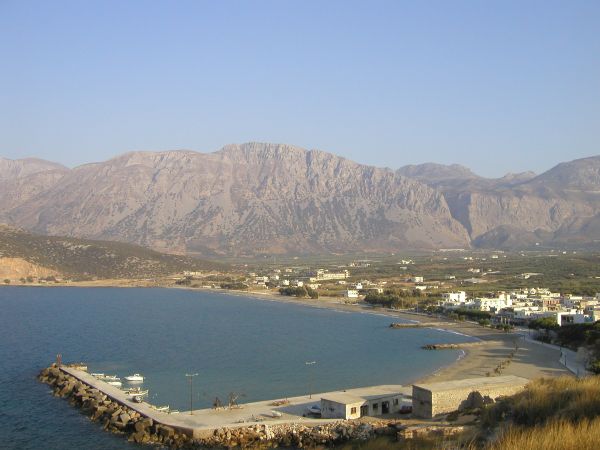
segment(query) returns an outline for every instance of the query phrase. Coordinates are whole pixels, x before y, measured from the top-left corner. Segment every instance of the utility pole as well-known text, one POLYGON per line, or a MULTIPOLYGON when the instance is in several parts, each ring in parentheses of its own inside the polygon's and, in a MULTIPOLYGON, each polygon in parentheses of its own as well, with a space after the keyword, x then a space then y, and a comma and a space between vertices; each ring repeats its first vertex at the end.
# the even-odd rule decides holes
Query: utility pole
MULTIPOLYGON (((309 398, 312 399, 313 382, 313 378, 314 374, 312 373, 313 371, 309 369, 309 398)), ((305 362, 305 365, 310 366, 312 366, 316 364, 316 361, 308 361, 310 362, 305 362)))
POLYGON ((192 374, 185 374, 186 377, 188 377, 190 384, 190 415, 194 414, 193 413, 193 377, 198 376, 198 373, 194 373, 192 374))

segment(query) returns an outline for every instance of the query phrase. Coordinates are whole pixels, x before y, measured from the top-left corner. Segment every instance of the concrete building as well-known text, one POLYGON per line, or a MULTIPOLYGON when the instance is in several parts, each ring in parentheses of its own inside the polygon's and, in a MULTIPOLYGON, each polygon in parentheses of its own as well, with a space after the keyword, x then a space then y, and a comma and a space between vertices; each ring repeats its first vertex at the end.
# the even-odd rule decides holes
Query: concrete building
POLYGON ((403 395, 398 392, 387 393, 387 392, 376 393, 372 395, 359 396, 344 392, 333 392, 321 398, 321 417, 331 419, 357 419, 364 416, 376 416, 398 412, 401 408, 403 395))
POLYGON ((350 276, 348 270, 344 270, 341 272, 330 272, 324 269, 318 269, 315 277, 311 277, 311 281, 322 281, 331 280, 346 279, 350 276))
POLYGON ((451 303, 458 304, 465 303, 466 301, 466 293, 463 291, 459 291, 457 292, 443 293, 442 296, 444 303, 451 303))
POLYGON ((412 282, 417 283, 423 283, 424 281, 424 277, 422 276, 413 276, 411 279, 412 282))
POLYGON ((483 311, 489 311, 491 310, 498 311, 503 308, 510 307, 512 306, 512 301, 508 296, 504 296, 497 298, 478 298, 474 299, 473 304, 473 308, 483 311))
POLYGON ((348 289, 347 291, 346 289, 345 296, 347 298, 358 298, 359 296, 359 294, 357 290, 353 289, 348 289))
POLYGON ((498 377, 486 377, 451 381, 438 383, 418 384, 413 385, 413 413, 414 417, 431 418, 440 414, 449 413, 458 410, 464 402, 466 402, 472 392, 477 392, 484 397, 496 398, 502 396, 512 395, 522 390, 527 383, 527 379, 515 376, 502 376, 498 377))
POLYGON ((185 271, 183 272, 184 276, 192 276, 190 277, 198 276, 202 276, 202 272, 198 271, 185 271))

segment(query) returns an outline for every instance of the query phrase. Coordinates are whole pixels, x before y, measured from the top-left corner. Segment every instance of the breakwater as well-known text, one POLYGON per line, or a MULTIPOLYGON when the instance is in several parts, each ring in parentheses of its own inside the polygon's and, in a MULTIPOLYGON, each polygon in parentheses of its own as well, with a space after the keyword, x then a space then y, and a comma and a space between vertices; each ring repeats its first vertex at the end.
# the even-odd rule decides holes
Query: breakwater
POLYGON ((476 347, 484 345, 503 345, 503 341, 475 341, 477 342, 454 343, 450 343, 428 344, 424 345, 420 348, 427 350, 445 350, 460 349, 476 347))
POLYGON ((367 440, 375 436, 384 435, 396 436, 404 428, 399 420, 382 420, 366 422, 340 420, 317 424, 290 423, 270 424, 260 423, 235 427, 194 428, 186 425, 186 414, 167 414, 151 410, 147 404, 136 404, 118 399, 106 392, 111 390, 110 386, 105 390, 93 386, 73 375, 78 369, 53 365, 39 372, 38 380, 52 386, 55 396, 67 399, 71 405, 78 407, 93 421, 101 423, 104 430, 122 435, 132 442, 164 445, 176 449, 182 448, 197 449, 211 447, 313 447, 319 445, 334 445, 353 440, 367 440))
POLYGON ((406 328, 438 328, 441 326, 451 325, 451 323, 439 322, 427 322, 405 323, 394 322, 389 325, 389 328, 403 329, 406 328))

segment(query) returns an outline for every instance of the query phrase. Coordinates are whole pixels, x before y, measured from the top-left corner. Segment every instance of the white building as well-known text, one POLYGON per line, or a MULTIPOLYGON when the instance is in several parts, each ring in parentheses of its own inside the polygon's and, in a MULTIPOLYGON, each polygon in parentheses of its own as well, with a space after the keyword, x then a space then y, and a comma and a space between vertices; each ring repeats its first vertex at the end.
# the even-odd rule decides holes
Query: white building
POLYGON ((313 278, 315 279, 310 281, 317 281, 332 280, 345 279, 350 276, 348 270, 344 270, 341 272, 330 272, 324 269, 318 269, 316 273, 316 277, 313 278))
POLYGON ((198 271, 185 271, 183 272, 184 276, 192 276, 190 277, 198 276, 202 276, 202 272, 198 271))
POLYGON ((258 284, 263 284, 268 282, 269 281, 269 277, 267 276, 256 276, 255 279, 255 283, 258 284))
POLYGON ((466 294, 463 290, 458 292, 444 293, 442 295, 442 299, 443 297, 445 303, 453 303, 458 304, 467 302, 466 301, 466 294))
POLYGON ((423 283, 424 281, 424 277, 422 276, 413 276, 411 279, 412 282, 417 283, 423 283))
POLYGON ((474 299, 473 304, 473 308, 483 311, 491 311, 489 310, 499 311, 500 309, 512 306, 512 301, 508 295, 508 298, 478 298, 474 299))
POLYGON ((347 298, 358 298, 359 296, 359 294, 357 290, 353 289, 348 289, 347 291, 346 289, 345 296, 347 298))
POLYGON ((372 395, 356 395, 346 392, 333 392, 321 398, 321 417, 329 419, 357 419, 364 416, 377 416, 385 414, 395 413, 401 410, 402 406, 403 395, 398 392, 387 392, 375 393, 372 395))

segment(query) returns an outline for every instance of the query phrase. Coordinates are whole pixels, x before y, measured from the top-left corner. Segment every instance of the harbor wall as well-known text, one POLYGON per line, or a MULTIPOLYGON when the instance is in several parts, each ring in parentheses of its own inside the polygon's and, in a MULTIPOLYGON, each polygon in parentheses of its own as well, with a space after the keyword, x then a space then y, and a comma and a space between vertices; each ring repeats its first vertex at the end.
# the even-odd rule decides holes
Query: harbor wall
POLYGON ((106 389, 99 389, 80 379, 90 377, 88 373, 79 377, 73 375, 75 371, 68 368, 53 366, 42 370, 38 377, 40 381, 52 386, 55 396, 67 399, 71 405, 78 407, 95 422, 99 422, 104 430, 122 435, 132 442, 161 444, 175 449, 182 448, 197 449, 211 447, 292 447, 299 448, 338 444, 352 440, 366 440, 378 435, 396 435, 403 426, 388 420, 375 421, 370 423, 351 421, 339 421, 317 425, 310 425, 294 423, 272 425, 266 424, 244 425, 237 427, 222 427, 211 429, 198 429, 179 425, 178 414, 168 414, 156 411, 149 411, 147 405, 121 400, 110 394, 113 388, 107 385, 106 389))

